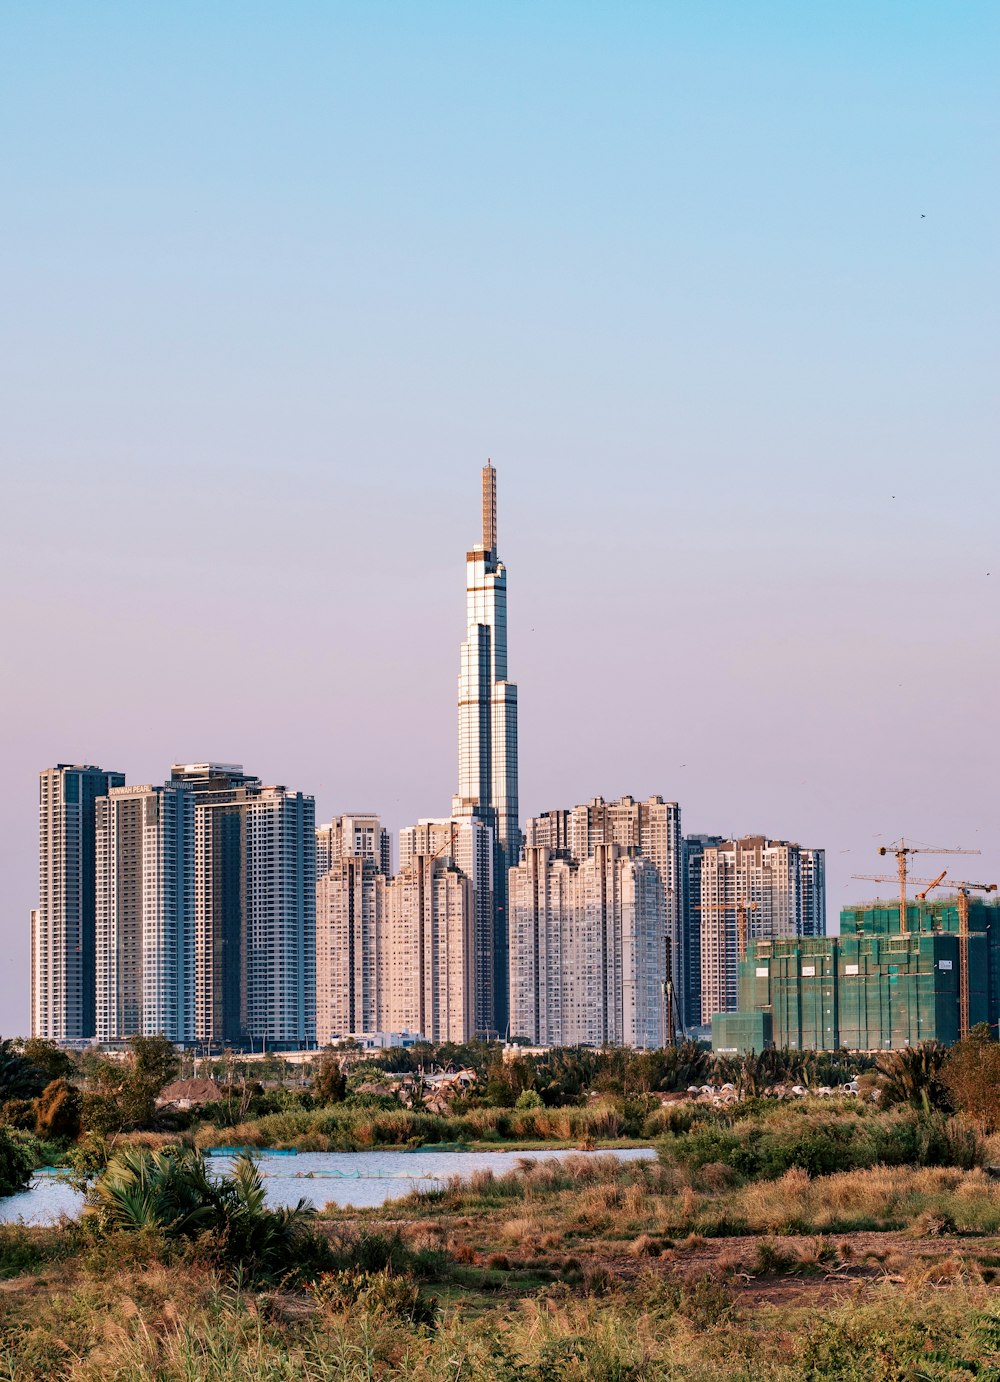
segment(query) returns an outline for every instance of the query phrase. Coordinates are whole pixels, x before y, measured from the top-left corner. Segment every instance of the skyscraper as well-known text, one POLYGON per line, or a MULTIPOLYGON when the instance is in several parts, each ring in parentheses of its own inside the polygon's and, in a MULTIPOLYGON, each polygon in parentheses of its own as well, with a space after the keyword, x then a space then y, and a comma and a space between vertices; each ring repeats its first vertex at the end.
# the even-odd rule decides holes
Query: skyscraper
POLYGON ((476 815, 462 818, 421 820, 417 825, 401 829, 399 839, 399 855, 401 871, 419 854, 452 861, 472 883, 474 894, 473 1020, 475 1033, 484 1038, 496 1033, 495 1013, 494 866, 495 835, 490 825, 476 815))
POLYGON ((387 877, 391 875, 391 839, 388 831, 382 827, 378 816, 370 813, 351 813, 337 817, 325 824, 316 827, 316 870, 318 879, 346 857, 372 859, 381 873, 387 877))
POLYGON ((322 1046, 350 1034, 383 1030, 388 987, 384 935, 385 892, 390 865, 390 837, 376 815, 356 813, 335 818, 328 824, 317 826, 316 941, 316 1018, 317 1042, 322 1046))
POLYGON ((386 984, 385 1023, 387 1030, 418 1032, 431 1042, 466 1042, 474 1036, 473 999, 474 906, 472 882, 450 859, 417 853, 385 887, 386 984))
POLYGON ((763 836, 749 836, 704 847, 701 853, 700 884, 700 922, 702 993, 701 1006, 702 1022, 709 1023, 714 1014, 737 1010, 737 907, 746 906, 747 938, 773 939, 825 934, 825 850, 803 849, 794 843, 772 840, 763 836))
POLYGON ((57 1040, 92 1039, 96 1029, 96 802, 109 788, 124 785, 124 774, 88 765, 60 764, 39 774, 39 906, 33 919, 32 946, 32 1035, 57 1040))
POLYGON ((316 843, 314 798, 277 786, 267 787, 236 764, 202 763, 173 766, 171 782, 186 785, 195 793, 195 1038, 216 1045, 256 1045, 292 1049, 315 1041, 315 879, 316 843))
POLYGON ((96 991, 96 1033, 99 1040, 126 1039, 136 1034, 167 1036, 171 1041, 192 1041, 194 1034, 194 796, 186 787, 171 784, 112 787, 96 803, 96 991))
POLYGON ((482 471, 482 542, 467 553, 467 637, 462 646, 458 694, 459 734, 459 785, 453 803, 454 817, 474 816, 487 822, 494 835, 493 872, 493 1010, 489 1026, 504 1032, 507 1021, 507 871, 519 861, 521 844, 518 803, 517 687, 508 680, 507 647, 506 568, 497 555, 497 499, 495 470, 490 463, 482 471))
POLYGON ((564 851, 580 863, 592 856, 598 844, 617 844, 626 852, 646 858, 656 870, 661 921, 661 956, 656 966, 661 982, 668 976, 671 981, 675 1017, 682 1023, 691 1020, 685 1015, 683 977, 688 959, 682 917, 683 889, 681 819, 679 806, 657 795, 639 803, 628 794, 611 803, 599 796, 574 808, 549 811, 525 822, 525 845, 564 851))
POLYGON ((664 1043, 666 1016, 664 1002, 665 955, 661 879, 654 863, 617 843, 596 843, 590 855, 578 861, 563 851, 527 845, 524 859, 510 874, 510 908, 511 1034, 543 1045, 621 1045, 656 1048, 664 1043))

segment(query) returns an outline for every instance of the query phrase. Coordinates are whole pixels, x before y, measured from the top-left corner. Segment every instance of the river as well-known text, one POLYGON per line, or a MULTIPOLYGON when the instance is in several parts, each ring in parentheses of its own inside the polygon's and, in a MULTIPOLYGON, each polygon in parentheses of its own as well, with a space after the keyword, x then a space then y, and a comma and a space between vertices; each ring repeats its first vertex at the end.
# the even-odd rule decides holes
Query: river
MULTIPOLYGON (((532 1161, 611 1155, 623 1160, 655 1157, 653 1148, 634 1148, 601 1153, 559 1149, 524 1151, 379 1150, 345 1153, 301 1153, 292 1155, 263 1151, 254 1154, 264 1179, 268 1204, 274 1207, 291 1206, 303 1198, 320 1209, 327 1205, 375 1207, 418 1190, 442 1188, 451 1176, 466 1179, 479 1170, 492 1170, 497 1176, 514 1169, 520 1159, 532 1161)), ((50 1167, 36 1173, 28 1190, 0 1199, 0 1223, 53 1224, 62 1216, 75 1217, 82 1207, 82 1195, 68 1184, 64 1173, 50 1167)), ((230 1157, 213 1156, 210 1164, 222 1174, 233 1164, 230 1157)))

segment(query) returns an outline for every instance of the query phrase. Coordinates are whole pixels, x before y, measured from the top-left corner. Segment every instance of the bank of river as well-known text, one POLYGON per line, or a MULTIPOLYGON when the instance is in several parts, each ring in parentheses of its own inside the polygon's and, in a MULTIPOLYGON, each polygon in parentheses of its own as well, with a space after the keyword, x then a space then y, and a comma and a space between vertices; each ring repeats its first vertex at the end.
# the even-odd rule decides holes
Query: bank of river
MULTIPOLYGON (((268 1202, 272 1207, 290 1206, 305 1198, 319 1209, 327 1205, 374 1207, 416 1191, 440 1188, 453 1176, 467 1178, 478 1171, 488 1169, 499 1175, 513 1169, 520 1160, 540 1161, 611 1155, 623 1160, 648 1158, 656 1155, 651 1147, 632 1147, 603 1152, 548 1148, 522 1151, 384 1150, 338 1153, 321 1152, 286 1154, 263 1151, 254 1154, 264 1178, 268 1202)), ((82 1195, 68 1184, 65 1174, 47 1169, 35 1175, 28 1190, 0 1200, 0 1222, 23 1222, 34 1226, 56 1223, 61 1216, 76 1217, 82 1206, 82 1195)), ((214 1155, 210 1163, 222 1173, 230 1168, 232 1158, 214 1155)))

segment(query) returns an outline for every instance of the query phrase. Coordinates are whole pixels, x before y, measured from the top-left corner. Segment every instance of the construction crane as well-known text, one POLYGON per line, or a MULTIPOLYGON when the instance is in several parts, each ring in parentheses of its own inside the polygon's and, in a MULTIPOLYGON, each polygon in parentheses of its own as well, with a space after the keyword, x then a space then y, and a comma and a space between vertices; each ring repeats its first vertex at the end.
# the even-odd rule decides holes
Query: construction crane
POLYGON ((758 911, 758 903, 740 900, 735 903, 721 902, 705 904, 696 904, 691 908, 696 911, 705 910, 724 914, 735 908, 736 920, 737 954, 740 960, 745 959, 745 955, 748 935, 748 911, 758 911))
MULTIPOLYGON (((929 892, 940 884, 947 874, 947 870, 942 870, 940 874, 932 881, 925 886, 921 892, 915 894, 915 901, 925 901, 929 892)), ((919 884, 924 882, 924 880, 910 880, 919 884)))
MULTIPOLYGON (((969 893, 974 890, 989 893, 997 890, 997 884, 952 880, 948 886, 956 888, 959 919, 959 1030, 960 1040, 968 1037, 970 1026, 969 967, 968 945, 969 937, 969 893)), ((940 883, 945 874, 943 874, 926 888, 924 895, 940 883)))
MULTIPOLYGON (((979 854, 979 850, 952 849, 917 845, 906 846, 904 838, 887 846, 880 846, 878 852, 882 856, 893 854, 897 861, 897 878, 900 900, 899 907, 900 935, 908 934, 906 903, 907 886, 908 856, 918 853, 940 854, 979 854)), ((893 881, 889 879, 880 879, 876 881, 893 881)), ((859 878, 864 875, 853 875, 859 878)))

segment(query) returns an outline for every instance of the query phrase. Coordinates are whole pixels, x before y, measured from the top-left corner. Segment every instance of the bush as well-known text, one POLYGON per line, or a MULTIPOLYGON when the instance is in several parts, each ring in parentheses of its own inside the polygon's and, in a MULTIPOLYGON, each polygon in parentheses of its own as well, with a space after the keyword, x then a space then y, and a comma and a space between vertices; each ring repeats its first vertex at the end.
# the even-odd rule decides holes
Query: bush
POLYGON ((529 1110, 540 1109, 545 1106, 541 1097, 535 1089, 531 1088, 522 1090, 515 1101, 514 1108, 517 1110, 529 1110))
POLYGON ((0 1196, 8 1196, 27 1187, 36 1162, 32 1151, 20 1140, 15 1139, 6 1129, 0 1127, 0 1196))
POLYGON ((41 1138, 75 1140, 79 1135, 81 1126, 82 1098, 80 1091, 63 1078, 57 1078, 49 1083, 35 1102, 35 1130, 41 1138))
POLYGON ((251 1157, 241 1157, 230 1175, 217 1181, 210 1179, 204 1157, 191 1149, 169 1148, 157 1153, 138 1146, 118 1151, 89 1192, 86 1214, 100 1234, 154 1232, 169 1240, 187 1240, 196 1244, 198 1256, 240 1270, 241 1275, 273 1280, 301 1273, 326 1262, 329 1255, 307 1226, 316 1211, 301 1199, 295 1209, 267 1209, 262 1178, 251 1157))
POLYGON ((324 1274, 309 1287, 318 1303, 329 1308, 351 1312, 360 1311, 433 1327, 436 1319, 436 1300, 421 1297, 418 1284, 406 1275, 395 1275, 388 1269, 373 1273, 345 1270, 324 1274))
POLYGON ((695 1125, 691 1130, 661 1144, 661 1160, 697 1171, 710 1163, 721 1163, 748 1180, 775 1180, 792 1168, 802 1168, 812 1177, 880 1165, 955 1166, 968 1169, 982 1161, 982 1146, 970 1125, 938 1113, 920 1114, 906 1109, 884 1115, 818 1117, 810 1113, 790 1112, 773 1122, 695 1125))

